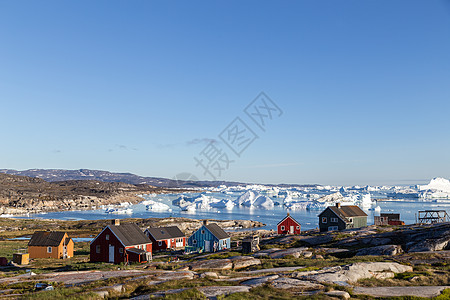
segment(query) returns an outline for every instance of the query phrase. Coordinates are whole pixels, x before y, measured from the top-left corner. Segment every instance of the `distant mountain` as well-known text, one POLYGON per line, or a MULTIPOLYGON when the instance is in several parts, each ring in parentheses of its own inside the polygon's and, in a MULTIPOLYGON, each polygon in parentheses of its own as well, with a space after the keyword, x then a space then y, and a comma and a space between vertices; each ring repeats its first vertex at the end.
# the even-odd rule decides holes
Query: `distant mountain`
MULTIPOLYGON (((33 169, 21 171, 10 169, 0 169, 0 173, 2 173, 39 178, 49 182, 73 180, 94 180, 106 182, 121 182, 136 185, 140 184, 151 185, 156 187, 171 188, 217 187, 221 185, 232 186, 247 185, 247 183, 226 181, 204 181, 190 180, 189 173, 177 179, 172 179, 153 177, 146 177, 140 176, 130 173, 118 173, 106 171, 83 169, 75 170, 53 169, 33 169)), ((316 184, 308 185, 286 184, 280 184, 276 186, 291 187, 299 186, 306 187, 312 187, 317 186, 316 184)))
POLYGON ((53 169, 33 169, 21 171, 9 169, 0 169, 0 173, 2 173, 39 178, 49 182, 73 180, 94 180, 106 182, 121 182, 135 185, 140 184, 152 185, 158 187, 171 188, 216 187, 224 184, 227 185, 243 185, 243 183, 236 182, 216 181, 200 181, 177 179, 179 180, 154 177, 146 177, 140 176, 130 173, 118 173, 106 171, 83 169, 75 170, 53 169))

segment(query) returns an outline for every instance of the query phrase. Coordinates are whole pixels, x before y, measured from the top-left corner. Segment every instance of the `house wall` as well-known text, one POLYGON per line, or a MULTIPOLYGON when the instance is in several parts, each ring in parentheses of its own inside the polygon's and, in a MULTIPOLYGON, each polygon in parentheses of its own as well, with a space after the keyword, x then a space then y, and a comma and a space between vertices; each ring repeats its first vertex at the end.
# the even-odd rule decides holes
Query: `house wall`
POLYGON ((292 219, 292 218, 289 217, 284 220, 284 221, 279 224, 278 223, 277 230, 278 234, 290 234, 290 226, 294 226, 294 233, 292 234, 300 234, 301 232, 301 226, 292 219), (282 226, 284 226, 284 230, 282 230, 282 226), (297 226, 299 227, 297 230, 297 226))
POLYGON ((219 241, 219 245, 218 249, 219 251, 221 250, 230 249, 231 247, 231 242, 230 238, 225 238, 227 239, 223 239, 219 241))
MULTIPOLYGON (((30 254, 30 258, 53 258, 58 259, 63 258, 63 243, 69 235, 65 234, 59 246, 50 247, 52 248, 52 249, 51 253, 48 253, 48 246, 28 246, 28 253, 30 254)), ((67 251, 68 257, 73 257, 74 245, 73 240, 70 240, 67 246, 67 251)))
POLYGON ((111 231, 108 227, 90 244, 90 262, 109 262, 109 245, 114 245, 114 263, 118 263, 125 262, 127 258, 124 247, 122 244, 111 231), (100 253, 95 252, 98 244, 100 247, 100 253), (109 235, 109 240, 106 240, 106 235, 109 235), (120 248, 123 248, 123 253, 120 253, 120 248))
POLYGON ((349 228, 358 228, 367 226, 367 216, 362 216, 360 217, 352 217, 353 219, 353 226, 349 228))
POLYGON ((158 241, 151 236, 151 235, 146 233, 147 235, 153 243, 153 249, 154 251, 158 251, 165 250, 169 248, 179 249, 180 248, 184 248, 186 245, 186 237, 183 237, 182 240, 182 246, 180 247, 176 247, 176 238, 172 239, 169 239, 161 240, 161 246, 159 245, 159 241, 158 241), (173 243, 172 241, 173 239, 173 243))
MULTIPOLYGON (((211 249, 212 251, 212 247, 214 243, 215 242, 219 243, 219 241, 206 227, 202 225, 202 227, 197 230, 197 231, 193 233, 193 235, 189 237, 188 241, 188 245, 194 247, 203 249, 204 252, 205 250, 205 241, 210 241, 211 249), (201 232, 204 231, 204 233, 201 232), (196 243, 193 242, 196 241, 196 243)), ((220 246, 218 250, 221 250, 220 246)))
POLYGON ((320 232, 324 232, 328 231, 329 227, 332 226, 338 226, 338 230, 342 230, 346 229, 347 224, 335 214, 331 209, 327 208, 319 215, 319 226, 320 232), (324 223, 322 221, 322 217, 326 217, 328 222, 324 223), (331 222, 331 218, 337 218, 337 222, 331 222))

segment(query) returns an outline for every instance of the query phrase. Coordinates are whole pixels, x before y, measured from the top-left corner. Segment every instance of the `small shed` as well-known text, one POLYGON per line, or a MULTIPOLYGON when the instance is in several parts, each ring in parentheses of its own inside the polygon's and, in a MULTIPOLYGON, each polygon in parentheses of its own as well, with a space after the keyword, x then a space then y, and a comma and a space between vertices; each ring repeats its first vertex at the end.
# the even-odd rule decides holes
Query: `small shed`
POLYGON ((259 245, 259 236, 255 235, 250 235, 252 236, 245 237, 242 242, 242 252, 243 254, 247 254, 258 251, 260 250, 259 245))
POLYGON ((404 225, 404 222, 400 220, 400 214, 398 213, 381 213, 380 216, 374 216, 374 224, 378 226, 385 225, 404 225))
POLYGON ((29 253, 14 253, 13 256, 13 262, 19 265, 25 265, 29 264, 29 253))
POLYGON ((0 266, 6 266, 8 263, 8 261, 6 257, 0 257, 0 266))

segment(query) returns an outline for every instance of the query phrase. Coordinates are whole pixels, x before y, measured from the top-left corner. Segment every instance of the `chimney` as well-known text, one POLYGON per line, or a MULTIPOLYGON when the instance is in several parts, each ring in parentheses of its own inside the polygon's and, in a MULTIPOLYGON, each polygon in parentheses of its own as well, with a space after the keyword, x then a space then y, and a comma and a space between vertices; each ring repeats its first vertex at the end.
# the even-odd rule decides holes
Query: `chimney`
POLYGON ((337 202, 336 205, 337 208, 341 208, 341 206, 340 202, 337 202))
POLYGON ((203 225, 207 226, 206 225, 208 224, 208 220, 203 220, 203 225))
POLYGON ((287 212, 287 216, 291 215, 289 214, 291 213, 287 212))
POLYGON ((113 219, 112 221, 112 225, 117 226, 121 225, 120 224, 120 219, 113 219))

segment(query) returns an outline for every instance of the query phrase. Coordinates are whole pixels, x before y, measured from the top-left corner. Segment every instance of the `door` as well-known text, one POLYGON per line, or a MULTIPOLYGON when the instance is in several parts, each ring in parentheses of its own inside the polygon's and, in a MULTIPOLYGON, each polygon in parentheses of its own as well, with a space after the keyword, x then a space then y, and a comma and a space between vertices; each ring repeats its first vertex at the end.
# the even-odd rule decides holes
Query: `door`
POLYGON ((109 245, 109 262, 110 262, 114 263, 114 245, 109 245))
POLYGON ((290 226, 290 233, 293 234, 294 234, 294 226, 290 226))
POLYGON ((205 252, 210 252, 211 251, 210 248, 210 243, 212 242, 205 240, 205 252))

